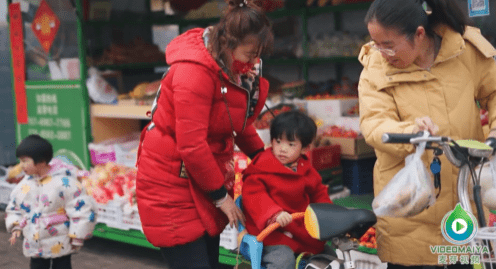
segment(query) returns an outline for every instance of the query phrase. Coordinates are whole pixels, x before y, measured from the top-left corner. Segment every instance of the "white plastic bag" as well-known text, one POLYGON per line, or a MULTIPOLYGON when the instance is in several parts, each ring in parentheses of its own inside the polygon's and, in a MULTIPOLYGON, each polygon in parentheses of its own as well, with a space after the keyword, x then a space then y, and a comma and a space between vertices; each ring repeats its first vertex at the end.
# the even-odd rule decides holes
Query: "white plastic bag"
POLYGON ((492 210, 496 210, 496 156, 492 156, 489 162, 489 165, 485 164, 482 170, 480 177, 482 190, 481 191, 483 205, 485 205, 488 209, 492 210))
POLYGON ((420 213, 429 206, 431 206, 435 203, 436 199, 432 177, 424 165, 421 158, 425 150, 426 143, 424 142, 418 145, 416 152, 406 157, 405 163, 405 167, 400 170, 374 199, 372 205, 374 213, 380 217, 409 217, 414 216, 420 213))
POLYGON ((86 82, 87 87, 89 96, 95 103, 116 104, 117 102, 118 93, 116 89, 109 84, 100 74, 98 70, 94 67, 90 67, 88 70, 89 77, 86 82))

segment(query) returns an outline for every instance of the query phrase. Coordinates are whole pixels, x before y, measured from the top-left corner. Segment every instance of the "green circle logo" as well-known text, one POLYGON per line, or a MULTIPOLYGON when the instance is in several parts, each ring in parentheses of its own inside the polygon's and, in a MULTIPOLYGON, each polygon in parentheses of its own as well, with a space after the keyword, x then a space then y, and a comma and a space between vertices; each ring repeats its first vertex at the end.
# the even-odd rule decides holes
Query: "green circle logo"
POLYGON ((477 220, 472 213, 465 211, 461 206, 459 202, 455 208, 455 209, 447 213, 444 217, 442 221, 441 227, 442 233, 445 239, 450 242, 454 244, 465 244, 471 241, 475 236, 477 232, 478 224, 477 220))

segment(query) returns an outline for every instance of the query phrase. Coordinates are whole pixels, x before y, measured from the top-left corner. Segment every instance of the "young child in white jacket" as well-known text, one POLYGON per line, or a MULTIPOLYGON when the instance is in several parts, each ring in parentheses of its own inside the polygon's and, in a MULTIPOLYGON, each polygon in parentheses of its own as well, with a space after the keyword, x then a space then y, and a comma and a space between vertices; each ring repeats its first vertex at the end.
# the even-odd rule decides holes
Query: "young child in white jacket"
POLYGON ((71 255, 82 247, 84 239, 91 237, 95 224, 95 204, 93 198, 87 195, 82 185, 77 179, 75 174, 66 168, 56 167, 49 164, 53 156, 53 150, 50 142, 37 135, 30 135, 23 140, 16 150, 16 156, 20 159, 22 168, 26 175, 12 191, 6 210, 6 223, 7 231, 13 233, 9 241, 13 245, 22 232, 24 237, 23 248, 23 254, 31 259, 30 264, 31 268, 50 268, 52 262, 53 269, 59 268, 71 269, 71 255))

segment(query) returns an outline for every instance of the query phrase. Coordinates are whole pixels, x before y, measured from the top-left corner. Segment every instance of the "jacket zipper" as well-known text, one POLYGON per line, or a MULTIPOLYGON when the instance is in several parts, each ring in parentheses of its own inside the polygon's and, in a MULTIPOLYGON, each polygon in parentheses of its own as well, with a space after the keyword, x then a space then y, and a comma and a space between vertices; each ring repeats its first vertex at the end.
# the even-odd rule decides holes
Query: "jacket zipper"
MULTIPOLYGON (((249 107, 251 100, 251 96, 249 90, 239 85, 236 84, 238 83, 234 83, 230 78, 229 81, 229 82, 234 85, 234 86, 244 90, 247 94, 247 101, 245 117, 242 130, 241 132, 243 132, 246 126, 247 120, 249 113, 249 107)), ((262 63, 260 60, 260 75, 262 72, 262 63)), ((222 81, 222 70, 220 74, 221 78, 220 78, 222 81)), ((227 86, 226 88, 226 93, 227 91, 227 86)), ((261 77, 261 75, 258 76, 261 77)), ((223 87, 222 84, 221 87, 223 87)), ((224 86, 225 88, 225 85, 224 86)), ((260 89, 259 90, 260 92, 260 89)))

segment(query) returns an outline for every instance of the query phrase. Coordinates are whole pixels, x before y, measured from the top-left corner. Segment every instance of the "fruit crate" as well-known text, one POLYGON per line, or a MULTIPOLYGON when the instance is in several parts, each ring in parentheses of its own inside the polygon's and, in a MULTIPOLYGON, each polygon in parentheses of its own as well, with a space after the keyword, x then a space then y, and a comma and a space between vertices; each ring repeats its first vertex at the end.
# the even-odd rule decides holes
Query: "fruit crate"
POLYGON ((106 224, 107 226, 112 228, 123 229, 124 227, 122 220, 122 210, 118 203, 117 203, 113 201, 109 201, 107 204, 103 204, 97 203, 97 222, 100 223, 106 224))
POLYGON ((134 211, 124 213, 120 202, 114 201, 110 201, 106 204, 101 204, 97 203, 98 214, 97 215, 97 222, 102 223, 107 225, 107 227, 120 229, 121 230, 130 230, 130 229, 142 231, 141 222, 137 210, 132 210, 134 211))
POLYGON ((129 214, 122 213, 122 222, 124 227, 126 227, 125 231, 130 229, 142 231, 142 227, 140 219, 139 214, 137 211, 133 211, 129 214))

